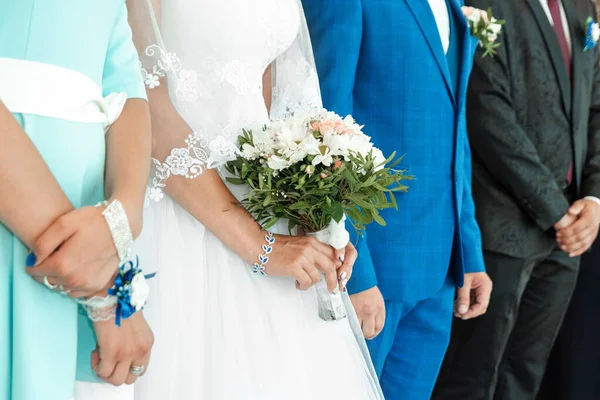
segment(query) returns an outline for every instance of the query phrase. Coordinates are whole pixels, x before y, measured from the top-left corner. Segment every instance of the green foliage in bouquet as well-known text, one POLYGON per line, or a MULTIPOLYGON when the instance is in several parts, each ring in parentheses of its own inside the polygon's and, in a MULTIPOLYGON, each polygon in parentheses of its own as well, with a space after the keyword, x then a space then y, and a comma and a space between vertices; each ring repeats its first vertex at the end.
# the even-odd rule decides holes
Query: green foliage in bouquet
MULTIPOLYGON (((317 232, 327 227, 332 219, 339 223, 345 212, 359 235, 366 226, 374 221, 381 225, 386 224, 379 211, 388 208, 398 208, 394 192, 406 192, 408 188, 400 182, 411 178, 402 171, 394 169, 401 160, 393 154, 383 163, 377 162, 372 151, 365 156, 352 151, 348 156, 348 162, 341 158, 334 158, 331 166, 311 165, 315 156, 308 155, 301 161, 293 164, 282 170, 273 170, 261 159, 250 160, 240 157, 226 165, 226 170, 233 176, 226 178, 229 183, 250 186, 249 196, 240 203, 260 221, 266 231, 282 219, 289 220, 289 229, 300 226, 307 232, 317 232)), ((245 130, 239 137, 240 146, 247 144, 254 146, 252 131, 245 130)))

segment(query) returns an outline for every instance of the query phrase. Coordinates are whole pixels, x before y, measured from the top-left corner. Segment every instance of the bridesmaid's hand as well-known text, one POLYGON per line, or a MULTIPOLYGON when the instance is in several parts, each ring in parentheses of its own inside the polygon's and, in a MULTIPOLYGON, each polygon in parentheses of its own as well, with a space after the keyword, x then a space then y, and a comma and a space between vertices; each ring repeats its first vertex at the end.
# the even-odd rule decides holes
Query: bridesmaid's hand
POLYGON ((267 274, 277 276, 289 276, 296 279, 298 289, 303 290, 307 290, 321 280, 321 273, 324 273, 328 288, 332 293, 338 288, 337 282, 338 280, 337 269, 343 264, 336 259, 335 253, 332 247, 320 242, 315 237, 275 235, 276 240, 273 246, 273 251, 270 256, 270 260, 266 267, 267 274))
POLYGON ((129 318, 121 322, 121 327, 116 326, 114 320, 93 323, 98 343, 97 347, 91 354, 91 366, 95 373, 104 381, 113 385, 118 386, 125 384, 132 385, 139 377, 145 373, 149 362, 152 347, 154 343, 154 336, 143 316, 142 312, 138 312, 129 318), (131 372, 132 367, 140 367, 144 369, 138 376, 131 372))
POLYGON ((50 285, 63 285, 64 290, 72 291, 68 294, 74 298, 89 296, 102 291, 111 286, 120 262, 113 240, 101 208, 95 207, 84 207, 68 213, 57 219, 37 240, 27 261, 27 272, 41 284, 46 276, 50 285))

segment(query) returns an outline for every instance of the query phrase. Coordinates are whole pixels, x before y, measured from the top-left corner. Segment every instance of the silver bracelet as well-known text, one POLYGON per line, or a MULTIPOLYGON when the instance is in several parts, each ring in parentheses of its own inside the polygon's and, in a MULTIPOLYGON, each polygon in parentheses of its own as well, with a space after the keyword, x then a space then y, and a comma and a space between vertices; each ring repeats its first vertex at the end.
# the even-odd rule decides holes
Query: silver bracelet
POLYGON ((265 268, 269 260, 269 256, 273 249, 273 245, 275 242, 275 238, 271 232, 266 232, 265 239, 266 243, 261 246, 263 253, 258 255, 258 262, 255 262, 253 266, 253 272, 260 275, 264 276, 266 275, 265 268))
POLYGON ((133 238, 126 213, 120 201, 115 199, 109 203, 105 201, 98 204, 107 206, 102 213, 107 223, 121 263, 125 263, 130 254, 133 244, 133 238))

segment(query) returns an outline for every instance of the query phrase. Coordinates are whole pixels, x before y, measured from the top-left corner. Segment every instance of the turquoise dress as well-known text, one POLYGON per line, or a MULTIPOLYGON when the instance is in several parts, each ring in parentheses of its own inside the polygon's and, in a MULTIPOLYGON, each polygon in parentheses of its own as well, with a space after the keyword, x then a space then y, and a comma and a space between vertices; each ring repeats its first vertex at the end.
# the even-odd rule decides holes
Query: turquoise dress
MULTIPOLYGON (((0 400, 67 400, 73 398, 74 380, 92 380, 94 376, 90 369, 90 352, 95 345, 93 334, 87 321, 83 317, 78 327, 78 310, 75 302, 47 289, 25 273, 25 261, 28 250, 13 234, 0 224, 0 400)), ((56 65, 83 73, 96 82, 105 95, 115 92, 125 92, 129 98, 145 98, 145 91, 140 72, 137 54, 131 40, 124 0, 0 0, 0 58, 23 59, 56 65)), ((105 135, 102 124, 79 123, 34 115, 14 114, 38 149, 66 194, 75 207, 95 204, 104 198, 105 135)), ((1 75, 0 79, 11 79, 1 75)))

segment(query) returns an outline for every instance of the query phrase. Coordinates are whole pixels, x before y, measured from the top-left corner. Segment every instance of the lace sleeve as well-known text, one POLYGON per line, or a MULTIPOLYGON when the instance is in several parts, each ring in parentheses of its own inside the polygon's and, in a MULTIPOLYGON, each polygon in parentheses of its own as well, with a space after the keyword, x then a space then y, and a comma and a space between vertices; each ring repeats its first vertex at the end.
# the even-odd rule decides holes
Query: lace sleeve
POLYGON ((168 50, 163 40, 159 26, 162 4, 161 0, 128 0, 129 21, 140 60, 140 68, 150 104, 153 132, 153 172, 147 193, 147 200, 158 201, 163 198, 167 180, 173 175, 193 179, 201 175, 206 169, 218 167, 235 158, 237 151, 235 144, 219 136, 209 140, 205 132, 195 131, 181 116, 172 100, 172 91, 188 95, 193 94, 192 90, 194 71, 184 69, 182 62, 175 52, 168 50))

